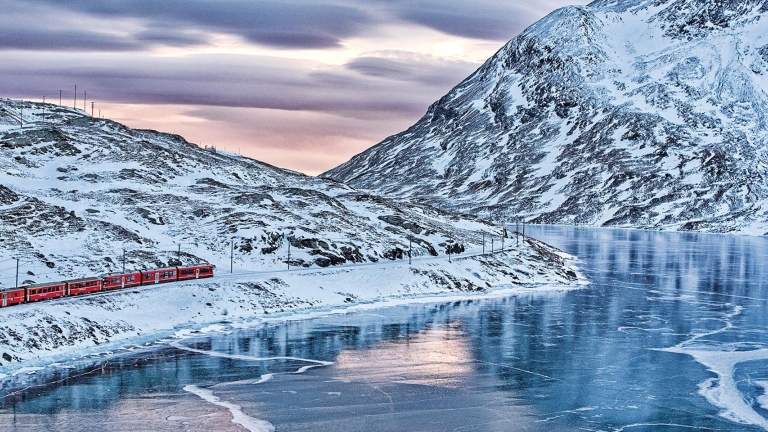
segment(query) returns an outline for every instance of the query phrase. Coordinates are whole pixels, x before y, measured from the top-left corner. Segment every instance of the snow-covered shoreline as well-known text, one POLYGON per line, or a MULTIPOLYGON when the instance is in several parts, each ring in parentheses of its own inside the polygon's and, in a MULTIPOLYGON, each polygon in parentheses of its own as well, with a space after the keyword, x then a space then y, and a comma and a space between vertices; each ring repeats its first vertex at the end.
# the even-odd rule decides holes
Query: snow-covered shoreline
POLYGON ((501 293, 508 295, 522 292, 575 289, 587 282, 579 272, 574 258, 532 239, 527 239, 520 248, 491 255, 469 255, 449 263, 447 259, 418 261, 409 266, 407 261, 357 268, 316 269, 287 273, 232 277, 225 275, 211 280, 171 284, 21 306, 0 310, 0 379, 53 363, 61 363, 101 351, 113 351, 137 342, 156 340, 186 329, 190 330, 219 322, 260 322, 276 315, 284 319, 300 318, 363 305, 372 307, 399 302, 415 302, 427 298, 433 301, 449 296, 476 297, 501 293))

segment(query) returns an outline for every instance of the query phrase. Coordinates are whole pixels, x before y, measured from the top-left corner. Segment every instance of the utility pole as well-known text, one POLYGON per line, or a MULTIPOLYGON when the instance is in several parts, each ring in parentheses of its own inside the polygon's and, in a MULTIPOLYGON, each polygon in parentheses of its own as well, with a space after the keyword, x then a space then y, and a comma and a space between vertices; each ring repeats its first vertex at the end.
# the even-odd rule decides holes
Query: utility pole
POLYGON ((74 94, 73 105, 73 109, 76 109, 77 107, 77 86, 75 83, 74 88, 74 94))
POLYGON ((504 241, 505 236, 505 232, 503 231, 502 230, 501 241, 501 252, 504 252, 504 247, 505 239, 504 241))
POLYGON ((411 265, 412 261, 412 239, 410 235, 409 238, 409 248, 408 253, 409 261, 409 265, 411 265))
POLYGON ((291 245, 290 238, 288 238, 288 257, 287 262, 288 270, 290 270, 291 252, 291 245))
POLYGON ((15 283, 15 287, 18 288, 19 284, 19 258, 16 258, 16 272, 15 283))
POLYGON ((181 264, 181 243, 179 243, 178 246, 177 257, 178 262, 179 260, 179 264, 181 264))
POLYGON ((494 252, 494 239, 495 238, 491 237, 491 254, 495 253, 494 252))
POLYGON ((230 268, 230 272, 233 273, 233 263, 234 245, 234 238, 232 238, 231 241, 231 249, 230 268))
POLYGON ((483 230, 482 235, 482 255, 485 255, 485 233, 483 230))
POLYGON ((87 105, 86 107, 87 101, 87 92, 88 91, 84 90, 83 105, 83 112, 84 110, 87 114, 87 105))
POLYGON ((94 103, 92 100, 91 105, 91 117, 95 116, 94 115, 94 103))
POLYGON ((59 89, 59 106, 62 106, 62 97, 63 93, 61 89, 59 89))
POLYGON ((122 272, 124 275, 125 271, 126 255, 126 251, 124 247, 122 250, 122 272))

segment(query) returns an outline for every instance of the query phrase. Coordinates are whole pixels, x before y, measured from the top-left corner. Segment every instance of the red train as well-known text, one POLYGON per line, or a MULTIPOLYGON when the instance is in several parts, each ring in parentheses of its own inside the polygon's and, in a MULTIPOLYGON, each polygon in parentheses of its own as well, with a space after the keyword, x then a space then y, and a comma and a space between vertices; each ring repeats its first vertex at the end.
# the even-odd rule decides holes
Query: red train
POLYGON ((215 266, 208 264, 184 267, 172 267, 121 274, 114 274, 98 277, 79 279, 61 282, 55 282, 36 284, 0 291, 0 307, 6 307, 26 303, 30 303, 63 297, 87 295, 104 291, 116 290, 143 285, 151 285, 163 283, 213 277, 215 266))

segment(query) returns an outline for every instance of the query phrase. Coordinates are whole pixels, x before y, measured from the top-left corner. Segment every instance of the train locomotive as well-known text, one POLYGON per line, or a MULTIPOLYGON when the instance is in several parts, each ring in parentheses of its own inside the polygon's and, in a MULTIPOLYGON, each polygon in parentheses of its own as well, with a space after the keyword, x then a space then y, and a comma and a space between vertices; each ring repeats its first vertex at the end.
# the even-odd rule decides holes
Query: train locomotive
POLYGON ((0 290, 0 308, 8 307, 26 303, 31 303, 60 298, 88 295, 97 293, 146 285, 152 285, 171 282, 191 280, 213 277, 215 266, 207 264, 182 267, 171 267, 138 271, 129 273, 116 274, 58 282, 51 282, 28 285, 4 290, 0 290))

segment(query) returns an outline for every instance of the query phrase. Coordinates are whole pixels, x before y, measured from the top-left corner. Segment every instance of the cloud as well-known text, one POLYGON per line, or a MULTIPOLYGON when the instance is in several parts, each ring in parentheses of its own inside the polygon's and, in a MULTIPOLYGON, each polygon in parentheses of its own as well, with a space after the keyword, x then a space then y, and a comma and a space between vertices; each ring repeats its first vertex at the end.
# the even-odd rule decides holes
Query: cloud
POLYGON ((13 24, 12 20, 23 19, 23 24, 6 28, 0 48, 33 49, 133 50, 150 45, 186 46, 203 44, 214 34, 234 35, 246 41, 271 47, 294 49, 312 49, 339 48, 346 39, 373 33, 382 25, 405 21, 455 36, 497 41, 508 40, 530 23, 552 9, 570 3, 585 3, 585 0, 551 0, 500 2, 496 0, 371 0, 365 3, 351 0, 196 0, 121 0, 103 1, 81 0, 0 0, 0 28, 13 24), (136 25, 146 30, 134 29, 135 35, 127 34, 122 37, 111 34, 111 28, 98 29, 99 24, 105 22, 109 25, 117 23, 125 26, 136 25), (63 16, 75 28, 78 16, 88 18, 94 26, 86 30, 74 30, 61 26, 63 16), (39 22, 54 23, 60 30, 39 30, 39 22), (11 33, 11 28, 17 33, 15 38, 11 33))
MULTIPOLYGON (((74 59, 64 54, 8 53, 0 65, 0 92, 13 95, 37 95, 58 93, 51 83, 76 83, 94 98, 111 102, 257 108, 291 111, 310 111, 332 113, 352 118, 414 117, 423 113, 430 100, 448 89, 454 82, 440 73, 442 61, 435 60, 431 65, 425 61, 410 70, 405 63, 388 60, 403 71, 392 79, 407 80, 394 85, 390 78, 375 72, 376 59, 364 58, 351 67, 331 67, 303 61, 252 55, 192 55, 181 57, 150 57, 140 54, 107 55, 103 54, 81 55, 74 59), (361 63, 365 63, 364 73, 358 73, 361 63)), ((466 62, 463 69, 455 66, 451 74, 457 79, 471 72, 475 65, 466 62)))
POLYGON ((64 87, 64 97, 71 100, 71 87, 76 83, 113 118, 128 120, 132 126, 174 131, 202 139, 201 143, 243 147, 243 152, 272 163, 313 172, 321 172, 392 133, 408 126, 426 110, 427 106, 475 70, 478 64, 439 57, 439 55, 480 60, 537 18, 570 0, 463 1, 459 0, 139 0, 0 0, 0 48, 3 60, 0 64, 0 92, 2 96, 57 99, 59 89, 64 87))
POLYGON ((50 29, 43 31, 28 28, 0 26, 0 49, 33 50, 100 51, 133 51, 143 49, 145 45, 124 37, 102 32, 71 30, 54 30, 50 29))
POLYGON ((155 28, 151 28, 140 31, 134 35, 135 39, 141 42, 149 44, 178 47, 182 47, 202 45, 206 44, 209 40, 208 36, 204 34, 185 31, 181 31, 173 29, 155 28))
POLYGON ((553 0, 519 1, 477 0, 473 1, 455 0, 371 0, 385 6, 394 15, 401 19, 437 30, 447 34, 471 38, 502 41, 509 40, 534 21, 555 8, 573 4, 585 4, 587 0, 553 0))
POLYGON ((265 45, 284 48, 325 48, 339 46, 342 39, 361 34, 372 26, 374 18, 365 11, 364 5, 334 1, 320 2, 308 0, 219 0, 214 2, 205 0, 116 0, 107 2, 87 0, 30 0, 39 5, 44 4, 55 8, 114 19, 121 18, 139 18, 149 25, 183 27, 188 30, 203 31, 236 35, 248 41, 265 45))
POLYGON ((450 60, 401 51, 387 51, 370 53, 354 59, 346 64, 347 68, 363 75, 385 79, 418 83, 436 86, 451 86, 456 84, 479 65, 470 62, 450 60))

